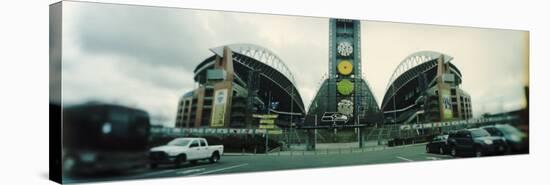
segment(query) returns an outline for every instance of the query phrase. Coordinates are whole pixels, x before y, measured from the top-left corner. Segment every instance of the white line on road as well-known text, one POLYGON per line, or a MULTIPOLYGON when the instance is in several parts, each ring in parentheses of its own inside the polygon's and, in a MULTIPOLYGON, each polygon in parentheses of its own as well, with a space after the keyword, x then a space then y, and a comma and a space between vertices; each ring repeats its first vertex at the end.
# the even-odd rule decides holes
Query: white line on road
POLYGON ((433 160, 440 160, 440 158, 436 157, 426 157, 426 159, 433 160))
POLYGON ((225 170, 236 168, 248 165, 248 163, 243 163, 245 164, 236 165, 224 168, 208 171, 203 172, 199 173, 197 173, 189 175, 190 176, 196 176, 206 174, 212 173, 225 170))
POLYGON ((176 169, 169 169, 171 170, 166 170, 155 172, 147 173, 134 176, 131 178, 142 178, 151 176, 155 176, 161 174, 170 173, 174 171, 176 171, 176 169))
POLYGON ((395 157, 397 158, 405 161, 412 162, 415 160, 408 159, 403 157, 397 156, 395 157))
POLYGON ((204 168, 200 168, 198 169, 193 169, 189 170, 181 171, 176 172, 176 174, 186 174, 196 172, 203 171, 206 169, 204 168))

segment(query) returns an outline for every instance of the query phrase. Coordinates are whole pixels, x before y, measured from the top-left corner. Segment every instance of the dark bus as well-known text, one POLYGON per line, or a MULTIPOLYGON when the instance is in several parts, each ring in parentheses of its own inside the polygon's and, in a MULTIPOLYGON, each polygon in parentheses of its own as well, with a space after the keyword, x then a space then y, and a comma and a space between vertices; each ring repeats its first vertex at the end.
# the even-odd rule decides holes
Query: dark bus
POLYGON ((150 124, 148 113, 142 110, 122 106, 106 104, 84 104, 68 107, 63 109, 63 139, 63 161, 62 166, 64 174, 75 175, 89 175, 101 172, 122 172, 137 167, 147 165, 147 156, 149 144, 150 124))

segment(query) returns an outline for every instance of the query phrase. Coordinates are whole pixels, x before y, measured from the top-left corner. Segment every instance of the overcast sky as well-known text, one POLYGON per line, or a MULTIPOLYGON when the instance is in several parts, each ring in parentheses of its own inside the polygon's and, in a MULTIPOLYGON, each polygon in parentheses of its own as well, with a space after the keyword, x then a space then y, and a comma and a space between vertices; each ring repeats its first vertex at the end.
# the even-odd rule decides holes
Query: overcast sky
MULTIPOLYGON (((173 127, 178 98, 195 87, 192 77, 195 66, 213 54, 207 49, 233 43, 249 43, 262 46, 277 54, 287 65, 294 74, 298 89, 307 108, 315 94, 322 76, 327 72, 328 60, 328 18, 296 17, 166 8, 70 2, 64 2, 63 17, 63 100, 66 105, 95 101, 114 103, 141 108, 148 111, 156 122, 173 127)), ((434 26, 362 21, 362 41, 363 71, 380 105, 388 81, 395 67, 409 54, 422 50, 438 51, 454 57, 453 62, 463 73, 463 87, 472 97, 474 116, 482 113, 518 109, 523 103, 522 87, 525 82, 528 38, 526 32, 503 30, 434 26)))

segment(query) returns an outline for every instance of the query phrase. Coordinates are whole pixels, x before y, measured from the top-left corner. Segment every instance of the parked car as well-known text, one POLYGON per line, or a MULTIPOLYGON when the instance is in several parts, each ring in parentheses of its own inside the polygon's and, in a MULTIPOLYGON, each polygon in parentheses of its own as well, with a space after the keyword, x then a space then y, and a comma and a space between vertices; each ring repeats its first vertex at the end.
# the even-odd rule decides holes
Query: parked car
POLYGON ((62 152, 63 160, 63 173, 78 176, 109 172, 123 172, 135 168, 146 166, 148 163, 147 155, 149 150, 150 120, 149 114, 143 110, 119 105, 98 103, 87 103, 63 108, 63 148, 62 152))
POLYGON ((528 153, 528 139, 526 135, 522 132, 516 128, 510 125, 506 124, 504 125, 500 125, 484 126, 480 128, 482 128, 489 132, 492 136, 497 136, 505 138, 510 150, 510 152, 519 153, 528 153))
POLYGON ((219 161, 224 149, 223 145, 208 145, 207 139, 201 138, 176 138, 168 143, 167 145, 151 148, 149 155, 150 159, 150 168, 156 168, 160 164, 173 164, 177 167, 179 167, 184 163, 188 161, 193 164, 198 162, 200 160, 208 160, 212 163, 215 163, 219 161))
POLYGON ((504 138, 496 136, 491 136, 486 130, 479 128, 472 129, 468 129, 460 130, 454 133, 449 134, 448 143, 450 149, 450 153, 452 156, 456 156, 464 154, 469 154, 478 157, 486 155, 497 154, 504 153, 508 147, 504 138))
POLYGON ((450 135, 444 134, 446 135, 439 135, 434 137, 426 146, 426 152, 429 153, 433 153, 446 154, 449 152, 448 141, 447 143, 448 137, 450 135))

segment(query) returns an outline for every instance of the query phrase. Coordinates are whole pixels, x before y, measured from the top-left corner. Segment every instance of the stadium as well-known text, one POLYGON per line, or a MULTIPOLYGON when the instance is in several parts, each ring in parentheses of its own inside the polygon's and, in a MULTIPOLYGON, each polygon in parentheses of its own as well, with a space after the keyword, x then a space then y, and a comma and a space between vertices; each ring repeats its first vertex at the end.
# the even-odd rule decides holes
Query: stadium
POLYGON ((421 51, 412 54, 405 58, 397 67, 394 71, 388 83, 381 106, 384 116, 384 122, 387 124, 402 124, 445 121, 460 120, 472 118, 472 112, 470 95, 460 88, 462 81, 462 75, 458 67, 452 63, 453 57, 449 56, 445 54, 432 51, 421 51))
POLYGON ((277 126, 282 127, 289 127, 291 119, 298 123, 305 115, 304 103, 295 85, 294 77, 282 59, 269 50, 260 46, 249 44, 232 44, 209 49, 214 54, 197 65, 194 71, 194 81, 199 84, 197 88, 186 93, 179 99, 176 120, 176 128, 195 128, 199 127, 222 128, 258 128, 260 123, 257 115, 276 115, 275 119, 267 124, 264 128, 277 126))

